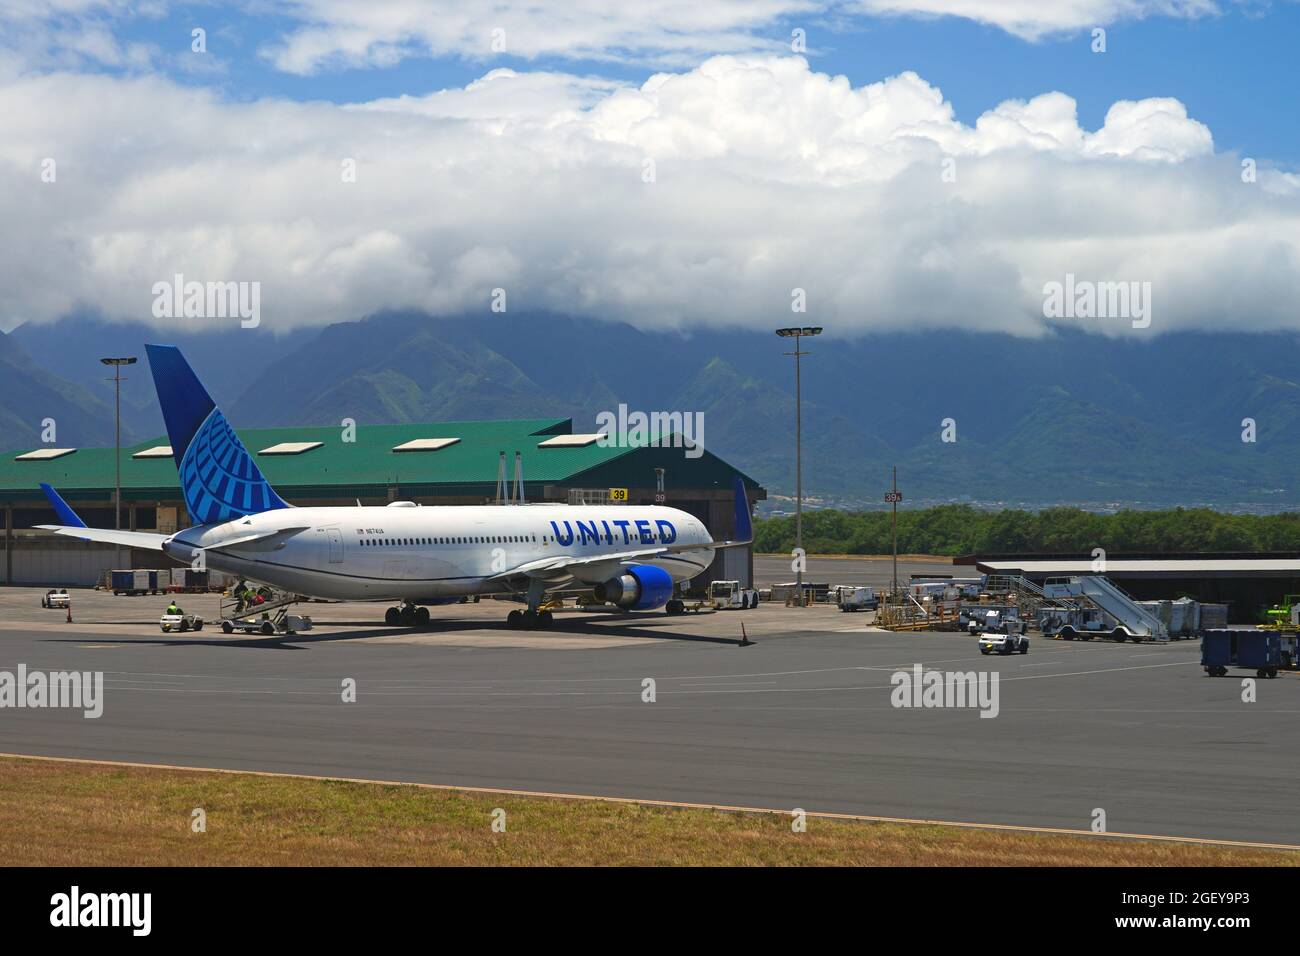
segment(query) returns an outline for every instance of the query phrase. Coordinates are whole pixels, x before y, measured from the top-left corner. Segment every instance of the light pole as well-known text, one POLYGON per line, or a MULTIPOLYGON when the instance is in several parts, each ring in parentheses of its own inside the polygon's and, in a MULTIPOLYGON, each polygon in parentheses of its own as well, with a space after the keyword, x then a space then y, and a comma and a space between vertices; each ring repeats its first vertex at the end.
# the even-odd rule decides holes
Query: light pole
MULTIPOLYGON (((137 357, 108 357, 100 359, 101 363, 114 367, 114 376, 112 380, 115 385, 115 455, 116 465, 114 502, 115 510, 115 530, 121 530, 121 506, 120 449, 120 384, 122 380, 120 372, 122 366, 136 364, 137 357)), ((119 546, 117 552, 119 565, 121 558, 121 551, 119 546)))
POLYGON ((808 353, 801 351, 801 337, 819 335, 822 331, 822 327, 791 327, 776 330, 777 335, 784 338, 794 337, 796 341, 794 352, 783 353, 794 356, 796 360, 796 548, 800 553, 797 568, 797 592, 802 607, 805 597, 803 587, 803 566, 805 557, 802 551, 802 488, 801 465, 801 371, 800 362, 801 356, 808 353))

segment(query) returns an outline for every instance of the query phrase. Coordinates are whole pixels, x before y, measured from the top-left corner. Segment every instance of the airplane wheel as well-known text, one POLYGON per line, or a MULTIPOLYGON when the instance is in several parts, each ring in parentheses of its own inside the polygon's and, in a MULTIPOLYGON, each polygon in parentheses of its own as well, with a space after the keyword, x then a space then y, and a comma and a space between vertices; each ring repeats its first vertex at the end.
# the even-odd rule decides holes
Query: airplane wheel
POLYGON ((275 628, 272 622, 266 620, 261 624, 260 631, 263 635, 270 636, 275 634, 275 628))
POLYGON ((394 607, 390 607, 385 613, 385 623, 388 625, 396 625, 400 623, 400 612, 398 608, 394 607))
POLYGON ((507 619, 508 626, 515 628, 519 628, 523 626, 523 614, 520 610, 516 609, 509 612, 507 619))
POLYGON ((419 607, 415 612, 415 623, 419 626, 424 627, 429 625, 430 621, 430 613, 427 607, 419 607))
POLYGON ((222 629, 225 634, 229 634, 233 633, 234 629, 233 625, 230 621, 226 621, 222 623, 222 629))
POLYGON ((553 614, 550 610, 545 610, 538 613, 537 620, 538 626, 542 628, 549 628, 553 623, 553 614))

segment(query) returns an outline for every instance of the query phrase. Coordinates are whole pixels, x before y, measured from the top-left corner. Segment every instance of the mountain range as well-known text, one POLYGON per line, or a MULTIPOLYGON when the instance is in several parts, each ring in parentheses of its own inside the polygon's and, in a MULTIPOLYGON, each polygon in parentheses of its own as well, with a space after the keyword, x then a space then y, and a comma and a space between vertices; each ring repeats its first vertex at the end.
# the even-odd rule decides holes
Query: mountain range
MULTIPOLYGON (((966 332, 891 333, 844 340, 827 335, 803 341, 803 492, 813 506, 878 507, 895 464, 906 504, 964 501, 986 506, 1075 504, 1096 510, 1202 504, 1229 510, 1274 511, 1300 507, 1300 337, 1288 334, 1184 333, 1115 339, 1062 329, 1038 339, 966 332), (1255 442, 1243 442, 1243 419, 1254 419, 1255 442)), ((237 426, 395 422, 571 416, 577 430, 594 429, 597 413, 618 408, 704 413, 704 446, 741 468, 769 489, 768 510, 788 510, 794 487, 794 370, 787 343, 766 331, 645 332, 622 323, 544 313, 457 317, 391 313, 278 336, 263 330, 156 329, 80 316, 0 334, 0 448, 19 449, 39 444, 43 418, 56 419, 59 445, 112 444, 114 390, 100 356, 138 355, 122 391, 123 443, 156 437, 165 431, 142 354, 145 341, 178 344, 237 426)))

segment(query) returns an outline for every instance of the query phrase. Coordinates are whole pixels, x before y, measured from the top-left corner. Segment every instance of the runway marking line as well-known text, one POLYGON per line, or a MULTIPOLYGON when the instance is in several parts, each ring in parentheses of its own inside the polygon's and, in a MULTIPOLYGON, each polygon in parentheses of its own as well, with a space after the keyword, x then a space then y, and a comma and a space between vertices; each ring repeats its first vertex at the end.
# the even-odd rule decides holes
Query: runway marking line
MULTIPOLYGON (((0 758, 6 758, 77 764, 234 775, 242 774, 261 777, 420 788, 432 790, 559 800, 582 800, 656 807, 770 815, 789 817, 791 810, 573 793, 482 787, 263 771, 105 760, 0 752, 0 758)), ((804 811, 809 818, 858 822, 940 826, 981 830, 1204 845, 1238 848, 1300 851, 1300 845, 1123 832, 1103 832, 1068 828, 868 815, 819 811, 804 811)))

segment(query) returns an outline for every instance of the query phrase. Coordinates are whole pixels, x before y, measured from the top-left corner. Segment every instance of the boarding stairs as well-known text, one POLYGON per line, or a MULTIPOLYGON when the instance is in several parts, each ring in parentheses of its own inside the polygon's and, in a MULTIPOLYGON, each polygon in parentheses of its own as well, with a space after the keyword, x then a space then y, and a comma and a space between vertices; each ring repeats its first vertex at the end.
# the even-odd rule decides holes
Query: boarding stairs
POLYGON ((1162 620, 1141 605, 1122 589, 1106 578, 1098 575, 1048 579, 1042 589, 1046 597, 1066 601, 1082 598, 1099 608, 1111 617, 1134 638, 1158 641, 1168 641, 1170 637, 1167 627, 1162 620))

